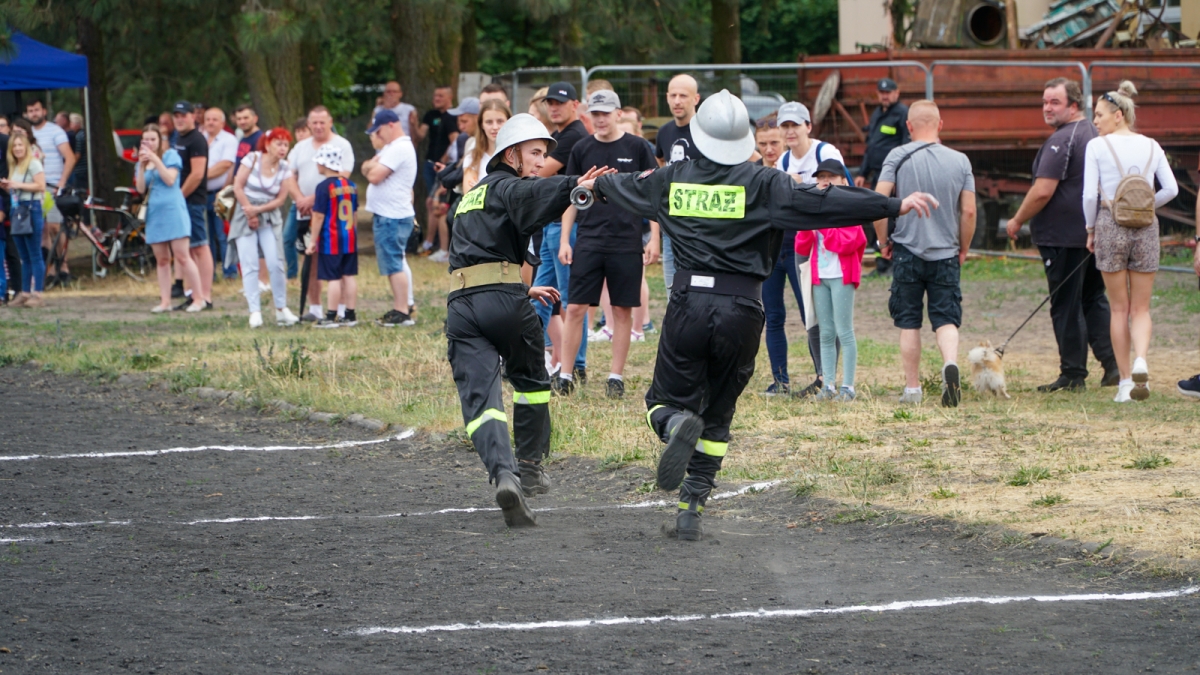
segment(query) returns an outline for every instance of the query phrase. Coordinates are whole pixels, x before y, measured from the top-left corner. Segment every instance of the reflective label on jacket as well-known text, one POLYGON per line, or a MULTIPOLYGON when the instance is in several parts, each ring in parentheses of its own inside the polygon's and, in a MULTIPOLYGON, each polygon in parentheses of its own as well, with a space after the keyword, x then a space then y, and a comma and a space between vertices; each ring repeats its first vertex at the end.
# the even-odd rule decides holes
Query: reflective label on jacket
POLYGON ((708 185, 671 182, 669 194, 669 215, 673 216, 727 219, 741 219, 745 217, 746 199, 744 186, 728 185, 708 185))
POLYGON ((889 135, 893 135, 897 134, 897 128, 893 126, 881 125, 879 129, 882 134, 889 135))
POLYGON ((488 184, 482 184, 465 194, 460 201, 455 213, 455 217, 467 212, 484 208, 484 205, 488 184))

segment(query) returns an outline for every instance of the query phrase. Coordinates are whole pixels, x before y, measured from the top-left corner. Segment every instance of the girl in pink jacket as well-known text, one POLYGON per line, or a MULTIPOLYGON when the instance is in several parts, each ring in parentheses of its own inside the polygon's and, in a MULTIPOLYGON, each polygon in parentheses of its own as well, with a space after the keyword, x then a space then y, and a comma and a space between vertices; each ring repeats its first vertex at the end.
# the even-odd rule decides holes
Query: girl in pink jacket
MULTIPOLYGON (((862 228, 832 228, 798 232, 795 243, 797 265, 805 258, 811 260, 812 294, 820 330, 821 361, 825 366, 825 386, 817 396, 817 400, 853 401, 856 395, 854 387, 857 353, 853 324, 853 311, 855 292, 861 280, 861 267, 867 241, 862 228), (838 341, 840 342, 843 364, 842 387, 835 389, 838 341)), ((827 159, 819 165, 815 176, 819 187, 826 188, 832 185, 848 186, 844 166, 837 159, 827 159)))

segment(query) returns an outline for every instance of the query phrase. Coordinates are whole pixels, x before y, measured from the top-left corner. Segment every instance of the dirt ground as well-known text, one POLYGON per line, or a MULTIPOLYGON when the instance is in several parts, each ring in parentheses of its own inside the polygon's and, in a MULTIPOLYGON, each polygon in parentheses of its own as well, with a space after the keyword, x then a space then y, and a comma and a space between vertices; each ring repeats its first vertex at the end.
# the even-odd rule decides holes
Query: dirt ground
MULTIPOLYGON (((885 516, 862 522, 839 522, 837 506, 795 496, 780 485, 710 502, 703 543, 675 542, 658 533, 671 507, 620 508, 672 496, 636 490, 651 475, 643 466, 604 471, 591 460, 570 457, 552 464, 553 491, 535 500, 540 526, 529 531, 507 531, 494 507, 484 471, 470 448, 426 436, 355 447, 267 452, 207 450, 143 456, 54 458, 61 455, 232 445, 247 447, 319 445, 376 438, 346 427, 315 425, 150 390, 103 384, 22 367, 0 369, 5 415, 0 437, 0 673, 521 672, 1019 673, 1194 672, 1200 669, 1200 593, 1167 599, 976 604, 802 616, 711 617, 731 611, 824 609, 946 598, 1170 591, 1194 585, 1190 579, 1138 576, 1135 569, 1044 542, 1019 543, 939 520, 885 516), (515 629, 482 624, 693 616, 696 620, 515 629), (445 627, 456 623, 477 629, 405 633, 370 629, 445 627)), ((730 481, 720 491, 747 487, 730 481)))

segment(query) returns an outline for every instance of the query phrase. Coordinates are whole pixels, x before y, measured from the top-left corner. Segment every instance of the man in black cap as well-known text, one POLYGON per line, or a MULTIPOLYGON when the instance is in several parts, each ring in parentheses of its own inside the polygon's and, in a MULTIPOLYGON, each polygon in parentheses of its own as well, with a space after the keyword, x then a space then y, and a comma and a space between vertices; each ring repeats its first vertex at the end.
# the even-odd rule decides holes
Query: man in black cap
MULTIPOLYGON (((893 149, 911 141, 907 127, 908 107, 899 101, 900 91, 896 82, 890 78, 883 78, 878 83, 877 90, 880 106, 873 112, 868 125, 864 130, 867 134, 867 143, 859 176, 855 178, 855 186, 874 189, 886 158, 893 149)), ((872 228, 869 224, 863 227, 867 238, 876 252, 876 276, 890 273, 891 261, 882 257, 879 244, 872 228)))
MULTIPOLYGON (((559 81, 550 85, 545 96, 550 121, 557 128, 550 134, 557 144, 547 157, 538 175, 545 177, 565 174, 566 166, 576 143, 590 135, 579 117, 578 111, 579 101, 576 88, 571 83, 559 81)), ((555 287, 561 295, 561 308, 567 307, 571 267, 562 263, 558 257, 561 235, 561 218, 543 228, 541 239, 534 238, 535 251, 539 253, 541 261, 534 285, 555 287)), ((566 380, 575 385, 582 385, 586 380, 586 360, 587 340, 582 340, 576 354, 561 354, 563 374, 571 374, 566 380)), ((535 308, 544 326, 549 326, 553 309, 543 304, 536 304, 535 308)), ((557 387, 565 378, 553 378, 552 383, 557 387)))

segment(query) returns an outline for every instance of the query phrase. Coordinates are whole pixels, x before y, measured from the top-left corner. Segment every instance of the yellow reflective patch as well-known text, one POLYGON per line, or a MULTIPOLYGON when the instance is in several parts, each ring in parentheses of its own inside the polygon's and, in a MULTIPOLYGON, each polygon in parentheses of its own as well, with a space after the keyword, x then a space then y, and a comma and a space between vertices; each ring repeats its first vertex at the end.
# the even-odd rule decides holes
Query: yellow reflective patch
POLYGON ((493 409, 487 409, 477 418, 466 425, 466 429, 468 436, 472 436, 481 425, 490 420, 495 420, 507 423, 507 416, 503 410, 493 409))
MULTIPOLYGON (((690 506, 689 503, 682 501, 678 503, 678 508, 682 510, 688 510, 690 506)), ((698 504, 696 511, 699 512, 703 512, 704 507, 698 504)))
POLYGON ((529 392, 518 392, 514 391, 514 404, 545 404, 549 403, 551 396, 551 392, 548 390, 545 391, 529 392))
POLYGON ((653 427, 651 419, 652 414, 657 410, 666 406, 660 405, 655 405, 647 412, 646 416, 647 424, 651 431, 656 433, 653 427))
POLYGON ((881 125, 880 132, 886 135, 893 135, 897 134, 897 128, 892 126, 885 125, 881 125))
POLYGON ((465 194, 460 201, 455 213, 455 217, 470 211, 483 209, 484 205, 488 184, 482 184, 465 194))
POLYGON ((704 454, 716 457, 722 457, 726 455, 728 446, 728 442, 718 442, 701 439, 697 449, 704 454))
POLYGON ((670 216, 734 219, 744 218, 746 203, 745 189, 743 186, 670 183, 669 214, 670 216))

